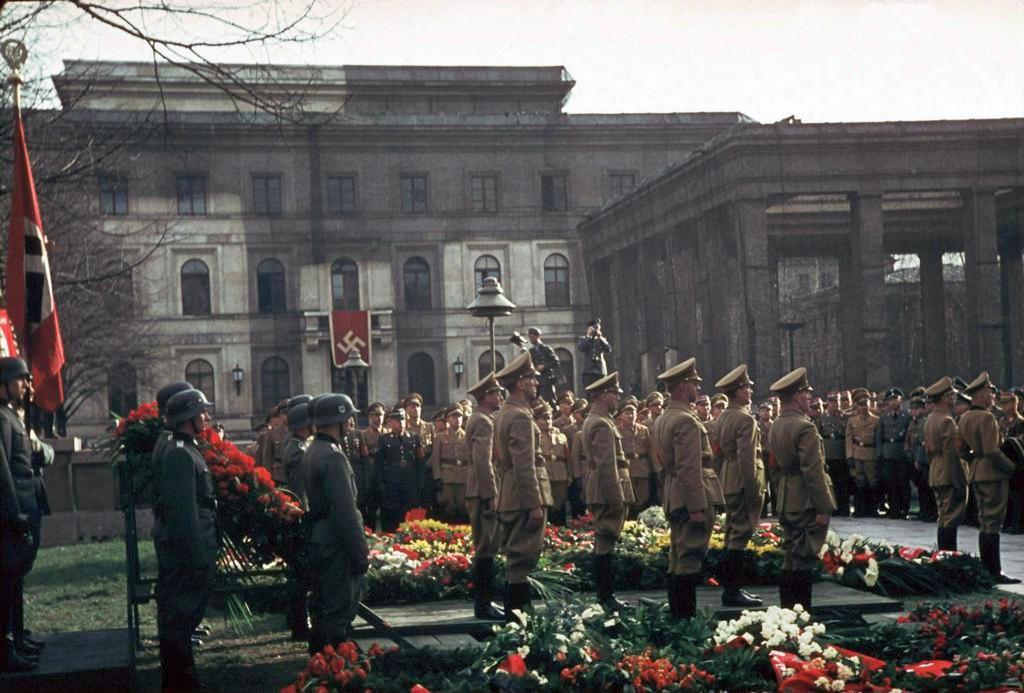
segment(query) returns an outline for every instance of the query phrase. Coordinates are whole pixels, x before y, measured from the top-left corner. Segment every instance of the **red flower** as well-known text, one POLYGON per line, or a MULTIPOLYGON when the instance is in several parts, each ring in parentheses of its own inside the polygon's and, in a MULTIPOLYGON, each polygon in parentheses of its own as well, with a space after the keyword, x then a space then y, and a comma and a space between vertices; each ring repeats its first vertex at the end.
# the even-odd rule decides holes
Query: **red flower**
POLYGON ((521 656, 517 653, 513 653, 508 655, 502 664, 498 668, 499 671, 504 671, 513 676, 520 677, 525 676, 527 672, 527 667, 525 662, 521 656))
POLYGON ((428 689, 421 685, 417 683, 411 687, 409 693, 432 693, 428 689))

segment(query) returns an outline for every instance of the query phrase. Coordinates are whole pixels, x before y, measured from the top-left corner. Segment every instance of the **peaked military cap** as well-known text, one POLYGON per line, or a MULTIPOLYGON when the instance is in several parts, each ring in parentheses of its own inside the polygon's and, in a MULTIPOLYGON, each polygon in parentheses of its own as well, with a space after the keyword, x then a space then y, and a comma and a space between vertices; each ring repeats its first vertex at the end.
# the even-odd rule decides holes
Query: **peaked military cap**
POLYGON ((778 380, 770 386, 770 390, 773 394, 782 395, 790 395, 805 390, 813 390, 807 378, 807 369, 803 366, 792 371, 778 380))
POLYGON ((618 372, 616 371, 595 381, 585 389, 587 392, 594 396, 608 392, 614 392, 618 394, 623 394, 619 384, 619 379, 618 372))
POLYGON ((587 399, 582 397, 575 400, 573 404, 572 413, 585 412, 589 409, 589 403, 587 399))
POLYGON ((934 401, 938 401, 946 394, 954 390, 952 379, 947 376, 945 376, 923 390, 923 395, 934 401))
POLYGON ((645 399, 645 402, 649 405, 654 402, 664 403, 664 395, 658 391, 654 391, 649 393, 645 399))
POLYGON ((956 392, 956 401, 960 403, 971 404, 971 398, 962 392, 958 390, 956 392))
POLYGON ((401 406, 397 406, 386 414, 386 419, 396 419, 404 421, 406 419, 406 415, 403 408, 401 406))
POLYGON ((558 395, 557 402, 558 404, 567 403, 572 404, 576 399, 573 391, 569 390, 565 390, 558 395))
POLYGON ((691 357, 658 375, 657 379, 664 382, 674 382, 678 380, 682 380, 702 382, 702 379, 697 372, 696 365, 696 357, 691 357))
POLYGON ((972 395, 976 392, 986 387, 996 389, 995 385, 992 382, 987 371, 983 371, 969 384, 963 389, 964 394, 968 395, 972 395))
POLYGON ((711 397, 711 407, 722 406, 727 406, 729 401, 728 397, 724 394, 718 393, 711 397))
POLYGON ((925 388, 922 386, 918 386, 910 391, 909 395, 911 398, 923 396, 925 392, 925 388))
POLYGON ((999 394, 998 399, 998 404, 1005 404, 1011 402, 1016 402, 1018 399, 1017 395, 1011 391, 1004 391, 999 394))
POLYGON ((528 335, 533 335, 542 336, 542 333, 540 329, 536 327, 529 327, 527 333, 528 331, 528 335))
POLYGON ((444 410, 444 416, 445 418, 453 416, 453 415, 464 416, 465 414, 461 404, 456 403, 451 405, 444 410))
POLYGON ((493 371, 467 389, 467 394, 471 395, 478 401, 482 400, 487 395, 494 392, 499 392, 501 389, 493 371))
POLYGON ((432 418, 431 416, 431 421, 434 422, 441 420, 445 418, 449 407, 447 406, 441 406, 434 412, 432 418))
POLYGON ((403 399, 401 405, 405 407, 415 404, 422 406, 423 402, 423 397, 418 393, 414 392, 406 395, 403 399))
POLYGON ((532 407, 532 411, 534 418, 544 418, 551 415, 552 413, 550 406, 544 401, 542 400, 532 407))
POLYGON ((731 371, 715 383, 715 387, 724 392, 731 392, 747 385, 753 385, 753 381, 750 380, 748 373, 748 368, 746 364, 742 364, 731 371))
POLYGON ((958 376, 952 377, 952 382, 955 389, 962 391, 968 386, 967 382, 958 376))
POLYGON ((902 399, 905 395, 901 389, 895 387, 891 387, 885 392, 884 399, 886 401, 897 397, 902 399))
POLYGON ((922 396, 916 396, 911 398, 910 403, 910 408, 920 408, 924 407, 926 403, 922 396))
POLYGON ((529 350, 525 351, 514 359, 504 368, 498 372, 495 376, 499 383, 504 387, 508 388, 521 378, 525 377, 538 375, 533 365, 529 350))
POLYGON ((382 416, 386 413, 386 409, 382 402, 374 402, 368 406, 367 411, 368 415, 375 412, 379 412, 382 416))
POLYGON ((619 408, 618 413, 620 414, 627 410, 631 409, 637 412, 638 404, 634 401, 628 400, 619 408))
POLYGON ((842 398, 840 392, 836 391, 828 391, 826 399, 830 401, 838 401, 842 398))
POLYGON ((870 396, 870 392, 866 388, 860 387, 856 387, 851 392, 851 399, 855 404, 860 400, 864 399, 868 399, 870 396))

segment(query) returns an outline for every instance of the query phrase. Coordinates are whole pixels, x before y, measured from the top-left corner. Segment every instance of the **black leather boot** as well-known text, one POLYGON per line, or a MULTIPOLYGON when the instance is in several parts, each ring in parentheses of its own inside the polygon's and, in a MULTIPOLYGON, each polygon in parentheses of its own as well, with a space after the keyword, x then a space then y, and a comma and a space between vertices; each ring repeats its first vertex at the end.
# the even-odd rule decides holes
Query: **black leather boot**
POLYGON ((721 602, 723 606, 749 608, 763 605, 763 601, 741 589, 740 585, 742 580, 742 553, 734 550, 727 550, 720 565, 720 579, 724 589, 721 596, 721 602))
POLYGON ((474 570, 476 582, 474 594, 474 617, 485 620, 504 620, 506 616, 505 611, 492 603, 494 572, 494 559, 490 557, 474 558, 474 570))
POLYGON ((517 621, 514 610, 527 611, 531 608, 530 591, 530 587, 528 582, 521 583, 510 583, 506 585, 505 616, 506 623, 514 621, 517 621))
POLYGON ((670 616, 674 618, 679 618, 677 591, 678 576, 674 574, 669 574, 667 580, 667 589, 668 607, 670 616))
POLYGON ((779 577, 779 589, 780 607, 788 609, 792 609, 796 602, 796 598, 793 591, 793 571, 789 570, 781 570, 779 577))
POLYGON ((612 570, 612 554, 594 555, 594 572, 598 602, 605 608, 613 611, 631 608, 631 605, 616 598, 614 594, 614 582, 612 570))
POLYGON ((701 578, 700 574, 677 575, 676 591, 677 605, 677 618, 682 619, 692 618, 696 611, 696 587, 701 578))
POLYGON ((793 587, 795 602, 801 605, 805 611, 810 611, 812 606, 813 580, 813 573, 809 570, 792 571, 793 579, 793 587))
POLYGON ((996 533, 983 533, 979 535, 979 545, 982 561, 988 569, 997 584, 1020 584, 1021 580, 1003 574, 1001 568, 1000 535, 996 533))

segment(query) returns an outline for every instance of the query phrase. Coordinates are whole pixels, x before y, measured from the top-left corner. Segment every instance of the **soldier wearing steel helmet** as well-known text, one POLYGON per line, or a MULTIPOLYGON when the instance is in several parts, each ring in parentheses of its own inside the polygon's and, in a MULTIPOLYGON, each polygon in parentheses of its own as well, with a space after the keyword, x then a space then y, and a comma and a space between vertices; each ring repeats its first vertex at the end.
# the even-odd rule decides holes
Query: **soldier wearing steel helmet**
POLYGON ((192 634, 202 620, 211 592, 217 557, 216 502, 211 477, 197 440, 209 424, 209 412, 213 406, 198 389, 187 389, 169 397, 164 413, 166 423, 173 431, 172 438, 156 462, 156 474, 159 484, 159 495, 154 506, 155 524, 153 532, 159 568, 156 591, 160 655, 164 690, 197 690, 199 686, 193 651, 192 634))
POLYGON ((341 446, 345 423, 358 413, 349 397, 343 394, 331 394, 317 398, 313 403, 312 422, 316 432, 313 440, 303 457, 302 468, 309 506, 308 514, 311 528, 307 551, 310 572, 315 576, 310 607, 312 619, 309 647, 311 653, 318 652, 328 644, 335 645, 350 638, 352 625, 361 598, 363 575, 368 571, 368 547, 363 529, 363 522, 356 503, 356 488, 354 474, 341 446))
MULTIPOLYGON (((308 511, 308 501, 302 471, 302 460, 309 445, 312 434, 312 420, 308 409, 313 399, 310 395, 299 395, 290 399, 287 414, 288 433, 282 442, 281 459, 287 481, 287 489, 293 493, 303 509, 308 511)), ((292 572, 288 585, 288 607, 286 619, 293 640, 306 641, 309 635, 307 602, 309 579, 303 555, 288 567, 292 572)))

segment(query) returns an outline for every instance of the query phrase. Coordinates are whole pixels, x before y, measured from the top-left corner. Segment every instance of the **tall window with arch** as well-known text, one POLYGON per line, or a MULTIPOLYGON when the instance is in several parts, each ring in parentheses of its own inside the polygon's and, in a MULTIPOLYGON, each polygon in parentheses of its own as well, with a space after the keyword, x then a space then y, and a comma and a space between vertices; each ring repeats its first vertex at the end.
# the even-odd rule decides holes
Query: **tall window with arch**
POLYGON ((416 352, 409 357, 407 371, 408 390, 422 395, 425 405, 436 405, 435 369, 433 357, 424 352, 416 352))
POLYGON ((404 301, 406 310, 411 311, 428 311, 432 309, 431 287, 430 266, 424 258, 418 256, 410 258, 404 263, 403 274, 404 301))
POLYGON ((290 396, 290 378, 288 364, 284 359, 274 356, 263 361, 260 368, 261 404, 263 412, 269 412, 274 405, 290 396))
MULTIPOLYGON (((491 372, 491 351, 487 349, 479 355, 478 364, 478 369, 479 379, 483 379, 487 374, 491 372)), ((505 367, 505 360, 502 352, 495 350, 495 372, 499 371, 505 367)))
POLYGON ((259 313, 264 314, 282 313, 287 311, 286 302, 285 271, 282 263, 273 258, 268 258, 259 263, 257 270, 257 287, 258 309, 259 313))
POLYGON ((491 255, 482 255, 476 261, 474 266, 475 284, 477 290, 480 289, 484 280, 490 277, 496 278, 501 283, 501 268, 499 260, 491 255))
POLYGON ((333 263, 331 269, 331 281, 332 305, 334 310, 355 311, 360 310, 359 291, 359 280, 358 267, 354 261, 348 258, 340 258, 333 263))
POLYGON ((560 391, 568 389, 575 391, 575 367, 573 353, 567 349, 561 348, 556 348, 555 352, 559 359, 559 364, 563 377, 563 382, 558 384, 556 388, 560 391))
POLYGON ((180 273, 182 315, 209 315, 211 311, 210 288, 210 274, 208 266, 202 260, 190 259, 183 264, 180 273))
POLYGON ((545 260, 544 266, 545 306, 550 307, 562 307, 570 305, 569 277, 569 262, 565 256, 558 253, 550 254, 545 260))
POLYGON ((192 360, 186 365, 185 372, 185 380, 195 388, 203 392, 207 399, 216 403, 215 379, 214 368, 207 360, 201 358, 192 360))

